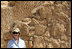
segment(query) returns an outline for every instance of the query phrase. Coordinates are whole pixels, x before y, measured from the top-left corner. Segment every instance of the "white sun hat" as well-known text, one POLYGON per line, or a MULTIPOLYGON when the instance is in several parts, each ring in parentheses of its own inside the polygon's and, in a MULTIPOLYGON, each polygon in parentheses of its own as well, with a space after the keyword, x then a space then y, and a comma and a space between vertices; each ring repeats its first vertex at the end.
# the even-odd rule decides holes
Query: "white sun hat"
POLYGON ((15 28, 14 27, 13 32, 20 32, 20 29, 19 28, 15 28))

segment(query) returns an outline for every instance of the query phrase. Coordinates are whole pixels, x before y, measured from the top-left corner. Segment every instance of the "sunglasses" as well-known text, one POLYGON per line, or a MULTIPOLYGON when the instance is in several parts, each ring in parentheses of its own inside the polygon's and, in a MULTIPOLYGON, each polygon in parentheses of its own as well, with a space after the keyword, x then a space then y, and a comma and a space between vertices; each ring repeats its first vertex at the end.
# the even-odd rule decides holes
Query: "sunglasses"
POLYGON ((19 32, 13 32, 13 34, 19 34, 19 32))

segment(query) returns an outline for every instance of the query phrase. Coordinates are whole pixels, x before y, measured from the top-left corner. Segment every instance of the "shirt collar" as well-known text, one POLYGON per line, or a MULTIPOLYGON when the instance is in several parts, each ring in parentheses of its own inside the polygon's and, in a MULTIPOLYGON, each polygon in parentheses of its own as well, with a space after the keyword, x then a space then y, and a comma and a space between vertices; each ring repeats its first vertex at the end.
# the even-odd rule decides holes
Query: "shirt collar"
MULTIPOLYGON (((16 41, 13 37, 13 40, 16 44, 16 41)), ((18 44, 20 40, 20 36, 19 39, 18 44)))

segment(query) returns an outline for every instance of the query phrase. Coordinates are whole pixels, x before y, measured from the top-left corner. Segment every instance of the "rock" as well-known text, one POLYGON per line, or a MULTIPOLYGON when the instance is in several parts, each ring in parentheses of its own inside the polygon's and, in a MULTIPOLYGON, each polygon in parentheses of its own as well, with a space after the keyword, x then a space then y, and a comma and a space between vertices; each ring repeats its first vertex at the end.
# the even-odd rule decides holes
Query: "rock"
POLYGON ((45 31, 47 32, 43 35, 46 37, 50 37, 50 35, 49 31, 45 31))
POLYGON ((68 39, 68 38, 64 33, 61 37, 61 40, 67 41, 68 39))
POLYGON ((46 5, 53 4, 54 4, 55 1, 46 1, 45 0, 44 5, 48 4, 46 5))
POLYGON ((61 4, 63 2, 61 1, 57 1, 56 4, 61 4))
POLYGON ((44 12, 46 12, 45 15, 46 15, 46 19, 47 23, 50 22, 52 15, 52 13, 51 8, 48 8, 46 7, 44 12))
POLYGON ((1 40, 1 48, 7 48, 7 42, 5 40, 1 40))
POLYGON ((36 15, 37 20, 39 17, 39 20, 42 20, 47 18, 47 20, 49 20, 51 16, 52 13, 50 8, 48 9, 49 8, 42 6, 40 6, 36 8, 31 12, 34 14, 34 18, 36 15), (49 12, 50 12, 50 13, 49 14, 49 12))
POLYGON ((49 45, 48 44, 47 48, 53 48, 53 46, 50 42, 49 45))
POLYGON ((8 1, 1 1, 1 5, 8 5, 8 1))
POLYGON ((30 26, 29 29, 29 36, 34 36, 35 32, 35 27, 34 26, 30 26))
POLYGON ((61 4, 59 4, 55 5, 54 13, 55 12, 56 13, 63 12, 64 11, 63 7, 65 7, 61 4))
POLYGON ((33 37, 30 37, 29 41, 33 41, 33 37))
POLYGON ((35 19, 33 19, 35 26, 35 34, 38 35, 43 35, 45 31, 46 27, 47 26, 40 25, 40 23, 35 19))
POLYGON ((15 6, 13 8, 14 10, 12 11, 16 12, 14 14, 16 19, 17 17, 17 20, 21 20, 28 17, 32 15, 31 11, 35 8, 41 5, 43 1, 39 2, 41 1, 34 1, 36 2, 32 1, 27 1, 29 2, 25 1, 27 2, 23 1, 25 2, 20 1, 16 1, 15 6))
POLYGON ((57 23, 54 23, 52 28, 50 29, 52 29, 51 32, 52 30, 51 35, 55 38, 60 38, 61 36, 65 31, 65 26, 62 24, 55 22, 57 23))
POLYGON ((66 35, 69 37, 71 37, 71 22, 68 21, 67 25, 66 26, 66 35), (69 29, 69 30, 68 31, 68 29, 69 29))
POLYGON ((31 42, 30 40, 28 46, 29 44, 29 48, 32 48, 33 46, 32 40, 31 42))
POLYGON ((60 41, 56 39, 50 38, 50 43, 52 43, 54 49, 55 48, 59 48, 60 46, 60 41))
POLYGON ((30 37, 25 35, 21 35, 20 38, 26 41, 30 40, 30 37))
POLYGON ((36 31, 29 31, 29 35, 27 36, 34 36, 35 32, 36 31))
POLYGON ((62 24, 57 23, 56 25, 58 26, 60 31, 63 32, 65 31, 65 26, 62 24))
POLYGON ((69 9, 71 5, 70 1, 68 5, 68 2, 65 1, 61 3, 65 6, 66 6, 67 9, 69 9))
POLYGON ((8 6, 12 6, 11 7, 15 6, 16 1, 9 1, 8 6))
POLYGON ((3 38, 4 40, 8 40, 8 41, 12 39, 12 34, 9 33, 11 32, 7 32, 3 34, 3 38))
MULTIPOLYGON (((38 10, 44 6, 40 6, 36 8, 34 8, 31 12, 32 14, 37 14, 38 10)), ((36 16, 37 15, 35 15, 35 16, 36 16)))
POLYGON ((47 23, 46 19, 39 21, 39 23, 45 26, 47 26, 48 23, 47 23))
POLYGON ((13 27, 18 27, 19 28, 22 35, 28 35, 29 33, 29 28, 28 24, 27 24, 24 22, 18 21, 13 22, 15 23, 15 26, 13 27))
POLYGON ((34 17, 32 20, 33 20, 34 25, 38 25, 39 24, 38 19, 37 21, 34 17))
POLYGON ((44 48, 45 46, 43 37, 34 37, 34 44, 33 48, 44 48))
POLYGON ((25 41, 26 47, 27 48, 29 48, 28 43, 28 41, 25 41))
POLYGON ((26 24, 27 24, 31 23, 31 19, 30 18, 26 18, 21 21, 26 24))
POLYGON ((43 35, 45 32, 46 26, 40 25, 35 25, 35 34, 38 35, 43 35))
POLYGON ((21 33, 20 35, 21 39, 25 40, 26 48, 71 48, 71 2, 69 1, 1 1, 1 47, 3 48, 7 48, 7 44, 10 39, 11 41, 11 37, 9 33, 12 32, 13 28, 17 27, 19 28, 21 33))
POLYGON ((46 9, 47 11, 46 7, 41 8, 39 10, 40 18, 42 19, 46 18, 47 14, 46 9))
POLYGON ((68 48, 69 44, 68 46, 68 42, 62 41, 59 43, 61 44, 61 48, 68 48))
POLYGON ((71 10, 69 10, 69 15, 71 18, 71 10))
POLYGON ((34 26, 30 26, 29 30, 30 28, 30 31, 34 31, 35 29, 35 27, 34 26))

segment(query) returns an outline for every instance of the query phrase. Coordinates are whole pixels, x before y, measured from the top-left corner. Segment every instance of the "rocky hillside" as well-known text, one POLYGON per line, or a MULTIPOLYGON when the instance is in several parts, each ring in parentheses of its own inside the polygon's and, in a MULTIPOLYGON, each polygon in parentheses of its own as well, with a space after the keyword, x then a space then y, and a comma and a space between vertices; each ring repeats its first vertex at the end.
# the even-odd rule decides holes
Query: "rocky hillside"
POLYGON ((1 1, 1 46, 2 48, 6 48, 7 46, 8 41, 12 39, 10 35, 11 32, 14 27, 16 27, 20 28, 21 32, 21 35, 20 35, 23 40, 25 40, 26 46, 28 48, 71 48, 71 2, 69 1, 1 1))

